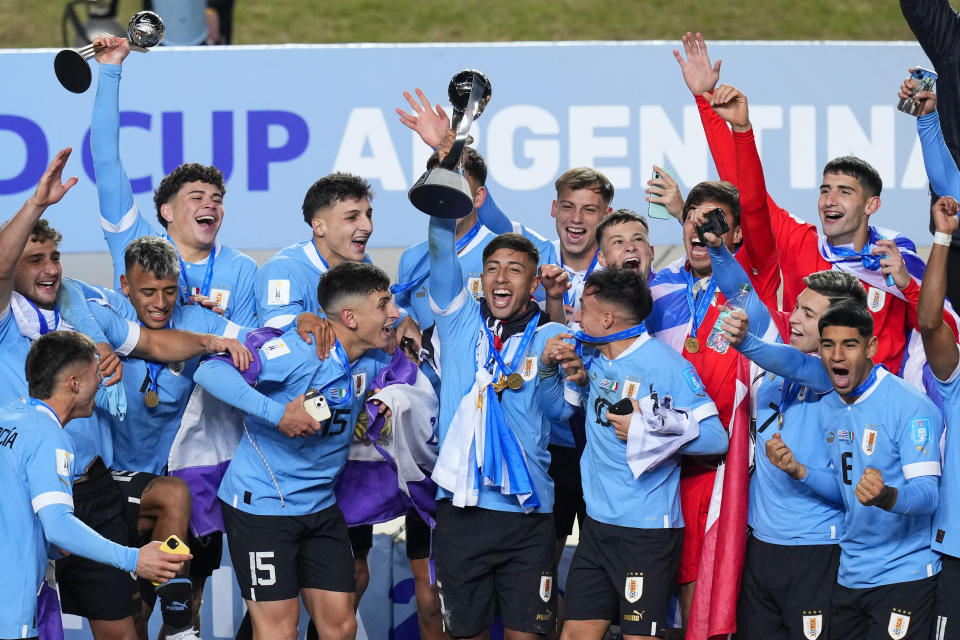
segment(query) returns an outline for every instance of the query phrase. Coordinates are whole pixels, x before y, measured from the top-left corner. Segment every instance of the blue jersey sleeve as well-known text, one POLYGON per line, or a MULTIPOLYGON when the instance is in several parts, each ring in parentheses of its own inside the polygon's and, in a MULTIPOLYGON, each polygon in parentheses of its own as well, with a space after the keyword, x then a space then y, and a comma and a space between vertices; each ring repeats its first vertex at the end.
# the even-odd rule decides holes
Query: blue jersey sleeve
MULTIPOLYGON (((709 248, 714 279, 719 289, 728 300, 732 300, 740 294, 740 288, 742 284, 751 282, 749 276, 740 264, 727 249, 723 244, 718 248, 709 248)), ((745 311, 749 320, 749 332, 755 336, 762 337, 766 335, 773 323, 767 308, 760 300, 755 291, 751 290, 747 299, 745 311)))
POLYGON ((202 387, 218 399, 247 413, 258 417, 271 424, 278 425, 285 411, 285 406, 261 393, 247 384, 242 375, 231 365, 219 360, 207 360, 200 365, 194 375, 194 382, 202 387))
POLYGON ((763 369, 805 386, 816 392, 822 393, 832 389, 832 383, 820 359, 812 355, 804 353, 792 346, 767 342, 748 333, 737 349, 744 355, 763 369))
POLYGON ((155 229, 140 214, 134 203, 131 184, 120 159, 119 150, 119 85, 122 68, 118 65, 100 64, 99 69, 99 78, 91 125, 91 147, 100 211, 100 221, 111 255, 114 266, 114 287, 120 289, 119 276, 125 272, 124 253, 127 245, 136 238, 156 233, 155 229))
POLYGON ((464 289, 461 266, 455 248, 455 237, 456 221, 431 216, 428 229, 429 238, 430 272, 428 280, 428 287, 432 301, 441 310, 447 309, 464 289))
POLYGON ((917 125, 926 172, 931 185, 936 193, 941 196, 951 196, 955 199, 960 200, 960 172, 946 144, 941 129, 939 115, 936 110, 931 113, 920 116, 917 120, 917 125))
POLYGON ((110 342, 88 308, 82 286, 75 280, 64 278, 61 282, 57 299, 57 306, 63 319, 77 331, 89 337, 96 343, 106 343, 110 342))
POLYGON ((486 196, 478 211, 478 221, 497 235, 514 231, 512 222, 497 204, 488 186, 486 189, 486 196))
POLYGON ((680 453, 687 455, 720 455, 727 452, 729 444, 729 438, 718 416, 714 414, 699 421, 699 435, 680 449, 680 453))
POLYGON ((831 503, 835 505, 843 506, 843 497, 837 474, 832 469, 818 468, 807 466, 807 473, 805 477, 799 481, 807 486, 819 495, 831 503))
POLYGON ((307 305, 298 283, 301 278, 296 270, 295 263, 290 260, 269 260, 258 272, 255 277, 255 295, 257 310, 257 320, 260 326, 286 329, 295 323, 298 315, 310 309, 307 305))
POLYGON ((37 512, 47 541, 54 546, 75 555, 130 572, 136 572, 139 553, 137 549, 123 546, 106 539, 74 516, 72 506, 61 504, 50 504, 37 512))
POLYGON ((937 510, 939 499, 939 478, 935 476, 919 476, 906 481, 906 485, 898 489, 897 499, 890 511, 898 514, 911 516, 916 515, 927 515, 932 514, 937 510))
POLYGON ((111 308, 90 300, 86 305, 93 316, 106 335, 107 341, 119 356, 126 356, 131 354, 136 347, 140 337, 140 328, 138 324, 124 318, 111 308))
POLYGON ((934 404, 924 398, 915 400, 912 407, 903 407, 896 434, 902 472, 906 481, 923 476, 941 476, 939 441, 943 423, 941 414, 934 404))

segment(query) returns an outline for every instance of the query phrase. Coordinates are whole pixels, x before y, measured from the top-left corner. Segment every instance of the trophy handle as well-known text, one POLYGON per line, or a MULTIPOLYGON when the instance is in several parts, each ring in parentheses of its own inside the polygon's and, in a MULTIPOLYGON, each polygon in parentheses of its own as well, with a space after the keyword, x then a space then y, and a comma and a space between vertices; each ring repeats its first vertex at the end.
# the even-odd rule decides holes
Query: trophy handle
POLYGON ((453 125, 456 131, 455 141, 450 151, 439 166, 448 170, 455 171, 459 165, 463 150, 467 143, 469 136, 469 131, 479 110, 479 105, 483 97, 484 90, 479 78, 475 74, 472 79, 472 86, 467 105, 461 118, 456 118, 459 114, 455 112, 453 125))

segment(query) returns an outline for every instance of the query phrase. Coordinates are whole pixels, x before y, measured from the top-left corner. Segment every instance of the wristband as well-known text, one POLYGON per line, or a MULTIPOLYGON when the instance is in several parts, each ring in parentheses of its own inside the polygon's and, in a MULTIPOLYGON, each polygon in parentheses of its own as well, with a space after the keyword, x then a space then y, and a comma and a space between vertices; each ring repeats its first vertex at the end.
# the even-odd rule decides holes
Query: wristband
POLYGON ((538 376, 540 380, 545 380, 550 378, 557 374, 559 369, 559 365, 555 363, 552 365, 544 365, 538 358, 538 376))
POLYGON ((898 496, 898 490, 895 488, 888 485, 885 485, 878 496, 873 502, 873 506, 876 506, 888 512, 896 503, 898 496))
POLYGON ((933 239, 933 243, 944 246, 951 246, 952 236, 949 234, 938 231, 934 233, 933 239))

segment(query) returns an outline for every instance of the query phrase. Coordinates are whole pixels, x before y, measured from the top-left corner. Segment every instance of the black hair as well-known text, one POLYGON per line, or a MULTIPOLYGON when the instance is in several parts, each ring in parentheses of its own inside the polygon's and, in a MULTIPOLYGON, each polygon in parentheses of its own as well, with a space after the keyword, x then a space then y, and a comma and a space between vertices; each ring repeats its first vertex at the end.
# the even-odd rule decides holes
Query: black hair
POLYGON ((866 196, 871 197, 880 195, 882 190, 882 179, 877 170, 869 162, 854 156, 842 156, 830 160, 824 167, 823 174, 838 174, 850 176, 858 180, 866 196))
POLYGON ((159 222, 165 229, 169 223, 161 214, 161 207, 175 197, 184 184, 190 182, 201 182, 212 185, 224 196, 226 191, 222 172, 215 166, 207 166, 196 163, 185 163, 176 168, 164 178, 154 193, 154 202, 159 222))
POLYGON ((390 279, 383 270, 369 263, 346 261, 330 269, 321 276, 317 290, 318 303, 322 309, 335 309, 337 304, 344 298, 381 291, 389 291, 390 285, 390 279))
POLYGON ((630 222, 637 222, 641 224, 649 234, 649 224, 645 217, 629 209, 621 208, 604 217, 597 226, 595 230, 595 237, 598 245, 602 246, 602 237, 604 233, 608 228, 618 224, 622 224, 630 222))
POLYGON ((318 210, 325 209, 332 206, 338 202, 352 199, 361 200, 365 198, 369 200, 373 198, 373 194, 370 184, 363 178, 349 173, 333 172, 316 181, 306 192, 302 206, 302 210, 305 222, 310 225, 318 210))
POLYGON ((125 270, 128 274, 134 264, 138 264, 144 273, 152 273, 157 279, 178 278, 180 274, 180 266, 177 251, 170 242, 157 236, 147 235, 136 239, 126 246, 124 257, 125 270))
POLYGON ((867 302, 867 293, 858 278, 846 272, 831 269, 815 272, 808 275, 803 280, 809 289, 828 298, 831 304, 843 300, 852 300, 865 306, 867 302))
POLYGON ((605 269, 592 272, 584 284, 584 291, 589 293, 605 303, 614 305, 628 312, 636 323, 642 322, 651 312, 653 304, 652 296, 646 277, 629 269, 605 269))
POLYGON ((25 361, 25 373, 28 384, 28 392, 31 397, 43 400, 49 399, 54 395, 61 371, 78 362, 88 363, 96 359, 96 348, 94 342, 88 337, 78 332, 57 330, 48 332, 32 343, 25 361))
POLYGON ((514 233, 505 233, 497 236, 484 248, 482 256, 483 263, 486 263, 490 256, 500 249, 508 249, 527 254, 532 261, 535 268, 539 263, 540 257, 539 252, 535 245, 528 239, 522 235, 514 233))
MULTIPOLYGON (((479 186, 484 186, 487 178, 487 167, 484 158, 473 148, 469 146, 465 148, 466 159, 463 166, 465 171, 474 181, 479 186)), ((435 151, 427 160, 426 168, 429 170, 435 169, 439 164, 439 154, 435 151)))
POLYGON ((707 202, 714 202, 726 205, 730 212, 734 222, 734 226, 740 225, 741 210, 738 189, 731 183, 724 181, 704 181, 694 186, 688 194, 683 206, 682 219, 686 220, 688 212, 693 208, 707 202))
POLYGON ((868 338, 873 337, 874 321, 865 304, 859 303, 851 299, 844 299, 831 304, 819 319, 818 326, 819 331, 822 337, 824 329, 831 326, 847 327, 856 329, 861 337, 868 338))

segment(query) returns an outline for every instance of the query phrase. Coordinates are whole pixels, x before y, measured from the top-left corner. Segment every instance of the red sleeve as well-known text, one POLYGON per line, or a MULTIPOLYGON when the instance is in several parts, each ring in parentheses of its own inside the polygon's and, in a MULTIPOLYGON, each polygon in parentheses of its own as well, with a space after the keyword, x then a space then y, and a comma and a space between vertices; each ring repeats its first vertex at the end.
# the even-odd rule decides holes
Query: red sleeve
POLYGON ((706 99, 699 95, 695 97, 699 111, 702 124, 714 162, 721 180, 727 181, 739 187, 739 180, 737 174, 737 167, 736 152, 731 130, 726 122, 716 114, 706 99))
POLYGON ((741 210, 741 223, 743 238, 743 246, 747 249, 750 265, 744 265, 757 285, 758 294, 766 305, 776 308, 777 302, 777 294, 781 281, 777 249, 771 228, 768 202, 762 167, 756 146, 752 128, 749 132, 733 132, 736 153, 739 195, 741 210))

